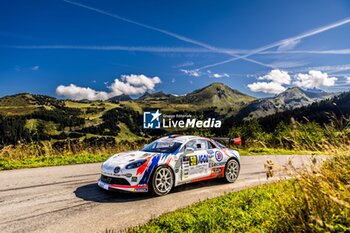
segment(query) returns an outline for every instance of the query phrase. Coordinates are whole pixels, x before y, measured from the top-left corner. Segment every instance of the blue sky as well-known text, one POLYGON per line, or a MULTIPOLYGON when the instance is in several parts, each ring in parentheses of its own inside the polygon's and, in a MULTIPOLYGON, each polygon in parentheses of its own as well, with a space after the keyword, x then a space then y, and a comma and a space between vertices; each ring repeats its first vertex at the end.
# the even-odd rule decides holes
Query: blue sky
POLYGON ((279 93, 289 87, 318 88, 329 91, 344 91, 350 88, 350 6, 350 1, 190 1, 121 1, 105 0, 101 1, 83 0, 66 1, 58 0, 47 1, 41 0, 3 1, 0 12, 0 96, 26 92, 78 99, 102 99, 121 94, 139 95, 146 91, 155 91, 162 90, 168 93, 183 94, 213 82, 222 82, 245 93, 260 97, 270 96, 279 93))

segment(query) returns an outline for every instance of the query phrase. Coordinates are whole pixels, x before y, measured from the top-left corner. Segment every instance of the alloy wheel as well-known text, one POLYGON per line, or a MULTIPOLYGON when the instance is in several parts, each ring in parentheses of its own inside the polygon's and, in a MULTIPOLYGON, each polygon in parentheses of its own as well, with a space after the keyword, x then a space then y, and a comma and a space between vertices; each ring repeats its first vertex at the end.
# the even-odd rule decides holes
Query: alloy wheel
POLYGON ((232 183, 233 182, 238 178, 240 167, 239 163, 234 159, 232 159, 227 163, 225 171, 225 177, 227 181, 232 183))
POLYGON ((173 176, 173 175, 171 171, 168 167, 161 167, 157 169, 154 175, 154 183, 153 185, 155 193, 159 195, 163 195, 169 193, 173 186, 173 181, 174 183, 173 176))

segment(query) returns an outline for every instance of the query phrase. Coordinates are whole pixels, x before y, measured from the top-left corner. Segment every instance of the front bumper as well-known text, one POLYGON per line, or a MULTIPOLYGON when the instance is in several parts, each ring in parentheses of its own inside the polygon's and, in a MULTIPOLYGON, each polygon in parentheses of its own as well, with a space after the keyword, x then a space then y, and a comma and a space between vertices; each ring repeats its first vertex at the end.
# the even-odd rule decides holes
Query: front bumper
POLYGON ((98 181, 98 186, 102 188, 102 189, 109 190, 116 190, 130 192, 148 192, 148 185, 138 185, 140 184, 132 185, 127 185, 113 184, 109 184, 105 182, 100 179, 98 181))

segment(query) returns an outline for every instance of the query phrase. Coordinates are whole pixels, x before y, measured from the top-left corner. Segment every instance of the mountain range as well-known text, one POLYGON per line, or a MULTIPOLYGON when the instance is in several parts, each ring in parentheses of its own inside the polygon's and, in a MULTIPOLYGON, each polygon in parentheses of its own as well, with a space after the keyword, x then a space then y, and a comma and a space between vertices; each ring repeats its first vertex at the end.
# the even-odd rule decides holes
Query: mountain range
POLYGON ((36 135, 40 140, 51 139, 64 139, 68 137, 72 138, 104 136, 122 139, 136 140, 144 137, 151 133, 142 129, 142 114, 144 110, 160 109, 162 113, 172 114, 177 113, 187 113, 200 118, 212 118, 235 121, 240 121, 255 118, 262 118, 282 113, 332 98, 336 94, 332 94, 317 90, 305 90, 298 88, 291 88, 280 94, 273 97, 260 99, 244 94, 221 83, 214 83, 182 96, 178 96, 162 92, 146 93, 135 100, 126 95, 117 96, 105 101, 78 101, 57 99, 52 97, 25 93, 0 98, 0 140, 0 144, 15 143, 21 138, 36 135), (7 135, 13 135, 10 139, 7 135))
POLYGON ((315 102, 317 102, 328 98, 332 98, 335 94, 322 91, 308 90, 304 90, 298 87, 293 87, 273 97, 260 99, 254 101, 245 107, 242 108, 236 116, 240 119, 249 119, 262 117, 285 111, 309 105, 315 102))
POLYGON ((248 119, 257 118, 300 107, 309 105, 318 101, 333 97, 336 94, 313 89, 311 90, 304 90, 298 87, 290 88, 274 97, 257 99, 221 83, 213 83, 202 88, 181 96, 171 94, 167 94, 161 91, 153 93, 146 93, 138 98, 134 99, 127 95, 114 96, 106 101, 92 101, 84 100, 80 101, 66 100, 62 100, 47 96, 30 94, 26 93, 0 98, 0 114, 7 115, 21 115, 32 112, 39 108, 49 109, 53 109, 59 106, 84 108, 84 105, 94 106, 103 103, 116 107, 121 105, 132 108, 140 112, 143 109, 160 109, 165 112, 211 110, 224 117, 236 115, 241 119, 248 119))
MULTIPOLYGON (((199 106, 202 108, 216 108, 216 112, 220 114, 227 114, 227 116, 237 115, 237 119, 250 119, 263 117, 288 110, 305 106, 328 98, 332 98, 335 94, 333 93, 329 93, 319 89, 302 89, 298 87, 290 88, 283 92, 273 97, 257 99, 254 97, 244 94, 221 83, 212 83, 212 84, 192 92, 185 95, 179 96, 171 94, 167 94, 162 91, 151 93, 146 92, 146 93, 134 101, 141 103, 146 103, 159 104, 162 102, 172 105, 183 105, 187 104, 199 106)), ((108 99, 111 100, 117 100, 121 101, 132 100, 130 96, 123 95, 108 99)))

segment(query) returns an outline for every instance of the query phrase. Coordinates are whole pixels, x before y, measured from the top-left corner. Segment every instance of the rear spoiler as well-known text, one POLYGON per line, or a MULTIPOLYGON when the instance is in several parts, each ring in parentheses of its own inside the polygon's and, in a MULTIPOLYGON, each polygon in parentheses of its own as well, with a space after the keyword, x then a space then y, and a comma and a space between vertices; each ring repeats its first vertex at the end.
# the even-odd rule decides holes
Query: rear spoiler
POLYGON ((222 137, 211 137, 211 139, 219 141, 227 141, 229 143, 233 142, 234 145, 242 145, 242 142, 241 137, 234 138, 222 137))

